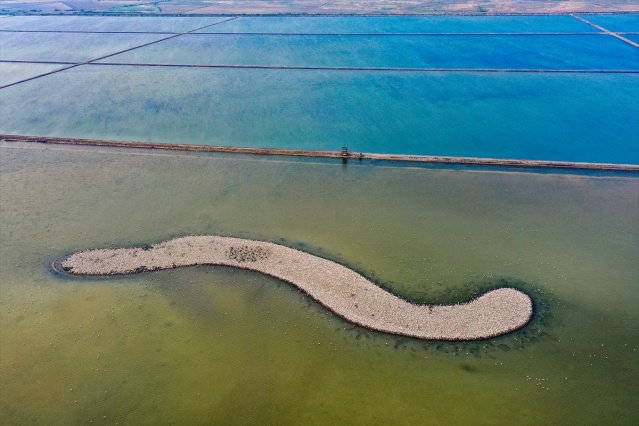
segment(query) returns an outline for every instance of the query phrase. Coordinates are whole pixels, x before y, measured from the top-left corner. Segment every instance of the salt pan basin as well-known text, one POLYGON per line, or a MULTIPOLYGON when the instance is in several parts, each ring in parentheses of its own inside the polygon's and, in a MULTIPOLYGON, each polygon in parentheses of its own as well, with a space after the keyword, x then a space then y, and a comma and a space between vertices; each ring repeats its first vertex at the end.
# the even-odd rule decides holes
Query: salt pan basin
POLYGON ((219 265, 252 270, 269 275, 294 285, 324 306, 348 321, 373 330, 431 340, 480 340, 508 333, 523 327, 530 321, 533 313, 532 299, 527 294, 512 288, 499 288, 488 292, 469 302, 452 305, 416 305, 391 294, 356 272, 338 263, 298 250, 274 243, 220 236, 187 236, 139 248, 99 249, 77 252, 53 264, 56 270, 75 275, 120 275, 199 265, 219 265))

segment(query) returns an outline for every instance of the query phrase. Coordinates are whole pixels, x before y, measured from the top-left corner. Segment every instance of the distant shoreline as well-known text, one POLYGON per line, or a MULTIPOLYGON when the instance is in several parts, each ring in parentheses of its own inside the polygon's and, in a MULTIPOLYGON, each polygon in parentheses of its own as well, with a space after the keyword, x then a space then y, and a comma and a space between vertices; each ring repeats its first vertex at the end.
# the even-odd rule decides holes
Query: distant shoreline
POLYGON ((174 17, 178 18, 199 17, 373 17, 441 17, 450 16, 454 17, 511 16, 515 17, 536 16, 570 16, 574 14, 591 15, 630 15, 639 14, 639 6, 635 9, 612 11, 582 10, 535 12, 487 12, 483 13, 467 12, 434 12, 412 13, 338 13, 301 13, 297 12, 285 13, 204 13, 200 14, 192 13, 185 14, 175 13, 153 13, 131 12, 122 13, 112 12, 66 12, 50 13, 28 12, 0 12, 0 14, 7 17, 22 16, 45 16, 49 17, 72 16, 117 17, 174 17))
POLYGON ((547 16, 578 14, 620 14, 639 13, 639 3, 633 0, 527 0, 523 1, 503 0, 337 0, 324 0, 320 2, 313 0, 244 0, 238 2, 215 0, 162 0, 150 2, 141 0, 134 0, 124 3, 117 0, 86 0, 80 3, 66 3, 53 0, 20 0, 13 2, 4 2, 0 6, 0 13, 28 16, 91 16, 210 17, 321 17, 358 16, 365 17, 484 16, 547 16))
POLYGON ((274 243, 228 237, 199 235, 179 238, 140 248, 122 248, 89 250, 75 253, 55 263, 54 270, 74 275, 113 275, 130 274, 197 265, 221 265, 256 271, 280 279, 293 285, 342 318, 372 330, 430 340, 481 340, 509 333, 525 326, 533 316, 532 300, 527 294, 512 288, 499 288, 488 292, 469 302, 452 305, 419 305, 408 302, 384 290, 354 271, 338 263, 291 248, 274 243))

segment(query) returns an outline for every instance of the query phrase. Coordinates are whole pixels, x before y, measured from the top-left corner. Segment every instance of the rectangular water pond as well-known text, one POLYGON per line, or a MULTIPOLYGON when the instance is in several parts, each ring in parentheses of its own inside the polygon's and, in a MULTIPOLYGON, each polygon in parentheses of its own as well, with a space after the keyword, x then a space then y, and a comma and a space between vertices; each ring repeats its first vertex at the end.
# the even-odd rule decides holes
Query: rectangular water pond
POLYGON ((639 34, 627 34, 623 36, 623 37, 635 42, 639 44, 639 34))
POLYGON ((639 74, 591 74, 406 72, 243 69, 214 69, 85 65, 4 89, 0 98, 0 133, 30 135, 254 147, 338 150, 345 145, 353 152, 438 155, 639 164, 639 74))
POLYGON ((87 34, 63 33, 16 33, 4 32, 0 38, 0 60, 43 61, 62 61, 79 62, 97 59, 103 56, 118 52, 164 38, 167 35, 155 34, 114 34, 110 33, 98 34, 91 33, 87 34))
POLYGON ((50 72, 63 68, 66 65, 54 64, 35 64, 13 63, 4 63, 0 62, 0 86, 10 84, 50 72))
POLYGON ((485 35, 421 36, 321 35, 240 35, 188 34, 108 58, 100 62, 117 63, 150 64, 240 65, 279 66, 405 68, 510 69, 610 69, 639 70, 639 49, 607 35, 553 35, 505 36, 485 35))
POLYGON ((203 29, 198 32, 272 33, 338 34, 351 33, 357 34, 368 33, 377 34, 390 33, 535 33, 556 32, 563 33, 576 32, 580 33, 597 32, 595 28, 569 16, 429 16, 363 17, 345 16, 319 17, 240 17, 210 29, 203 29))
POLYGON ((362 163, 273 160, 249 157, 5 143, 0 144, 0 377, 0 421, 3 425, 138 424, 347 424, 636 425, 638 421, 639 265, 639 179, 635 177, 539 174, 380 166, 362 163), (371 332, 343 321, 283 281, 235 269, 203 266, 121 277, 65 277, 52 272, 51 262, 79 250, 103 247, 136 247, 190 234, 225 235, 276 242, 337 261, 361 273, 397 295, 416 302, 445 303, 467 300, 482 289, 511 284, 533 295, 538 313, 528 328, 506 336, 473 343, 423 341, 371 332))
POLYGON ((610 31, 617 32, 639 32, 639 14, 617 14, 615 15, 582 15, 581 17, 610 31))
POLYGON ((94 16, 14 16, 1 19, 0 29, 16 31, 76 31, 99 32, 172 32, 176 33, 190 31, 229 19, 228 17, 145 17, 123 16, 116 17, 94 16))

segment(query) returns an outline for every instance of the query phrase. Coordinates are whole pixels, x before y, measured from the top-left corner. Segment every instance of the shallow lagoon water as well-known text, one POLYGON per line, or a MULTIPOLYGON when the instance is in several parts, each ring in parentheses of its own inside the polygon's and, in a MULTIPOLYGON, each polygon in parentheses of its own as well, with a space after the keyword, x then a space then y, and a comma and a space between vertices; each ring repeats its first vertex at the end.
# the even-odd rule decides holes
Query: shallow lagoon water
MULTIPOLYGON (((254 32, 276 33, 280 32, 295 33, 460 33, 480 33, 491 32, 498 33, 521 32, 525 33, 556 32, 566 33, 571 32, 584 33, 597 31, 592 27, 570 16, 504 16, 456 17, 449 16, 425 17, 360 17, 334 16, 327 17, 241 17, 210 28, 202 29, 198 32, 254 32)), ((1 29, 11 30, 78 31, 166 31, 183 32, 228 19, 228 17, 136 17, 132 16, 108 17, 82 17, 61 16, 57 17, 33 16, 11 16, 3 19, 1 29)), ((628 20, 627 16, 615 19, 628 20)))
POLYGON ((0 147, 0 351, 0 421, 4 424, 159 424, 253 423, 278 424, 464 423, 481 424, 637 424, 638 334, 639 181, 634 176, 593 176, 380 166, 375 164, 302 161, 236 156, 185 154, 3 143, 0 147), (286 284, 252 273, 215 267, 191 268, 120 278, 65 278, 51 272, 50 262, 76 250, 113 246, 134 246, 197 233, 231 235, 279 242, 335 259, 360 271, 395 292, 413 300, 438 301, 474 282, 498 284, 502 278, 530 289, 545 306, 542 320, 526 331, 474 344, 438 344, 372 333, 343 322, 286 284))
POLYGON ((389 33, 505 33, 576 32, 580 33, 593 32, 594 28, 569 16, 436 16, 370 17, 337 16, 333 17, 270 17, 266 19, 258 17, 245 17, 227 22, 214 29, 203 29, 198 32, 204 32, 289 33, 389 33))
POLYGON ((141 32, 145 31, 172 32, 185 32, 226 20, 227 17, 142 17, 129 16, 121 17, 75 16, 58 16, 54 17, 38 16, 12 16, 4 19, 0 24, 0 29, 15 31, 61 31, 120 32, 141 32))
POLYGON ((623 14, 619 15, 584 15, 583 18, 603 27, 610 31, 623 32, 639 32, 639 14, 623 14))
POLYGON ((32 64, 10 63, 0 63, 0 86, 13 83, 59 69, 66 65, 54 64, 32 64))
POLYGON ((502 36, 488 35, 418 36, 340 35, 272 35, 198 34, 194 33, 98 61, 107 63, 160 64, 235 65, 397 68, 520 69, 580 70, 595 69, 634 70, 639 69, 639 49, 606 35, 594 34, 576 36, 556 35, 502 36))
MULTIPOLYGON (((107 59, 101 64, 79 66, 2 90, 0 133, 13 134, 251 147, 338 150, 345 145, 353 152, 487 157, 520 159, 599 162, 639 164, 639 82, 637 49, 570 16, 493 17, 315 17, 240 17, 223 23, 221 17, 189 18, 90 17, 15 17, 3 18, 3 28, 63 31, 133 31, 186 31, 212 24, 201 32, 222 32, 226 34, 190 34, 151 43, 171 36, 166 34, 1 32, 1 60, 56 61, 88 61, 136 47, 107 59), (246 69, 246 65, 285 67, 434 67, 443 72, 354 71, 315 69, 246 69), (627 70, 625 74, 600 73, 454 72, 448 68, 493 68, 501 69, 588 70, 598 69, 627 70), (218 69, 108 65, 112 63, 231 65, 240 68, 218 69), (387 35, 401 31, 426 33, 430 35, 387 35), (503 35, 519 31, 529 35, 503 35)), ((633 22, 633 16, 588 16, 593 19, 617 20, 625 28, 633 22)), ((24 64, 25 76, 33 76, 43 64, 24 64)))
POLYGON ((628 35, 624 35, 624 37, 628 39, 637 43, 639 43, 639 34, 630 34, 628 35))
POLYGON ((36 61, 64 61, 79 62, 91 60, 120 51, 161 39, 167 35, 155 34, 84 34, 62 33, 2 33, 0 40, 0 59, 5 60, 36 61))
POLYGON ((91 65, 78 67, 2 90, 0 98, 0 133, 29 135, 238 146, 338 150, 345 145, 353 152, 364 152, 624 163, 639 164, 639 74, 449 73, 371 72, 310 70, 196 69, 91 65))

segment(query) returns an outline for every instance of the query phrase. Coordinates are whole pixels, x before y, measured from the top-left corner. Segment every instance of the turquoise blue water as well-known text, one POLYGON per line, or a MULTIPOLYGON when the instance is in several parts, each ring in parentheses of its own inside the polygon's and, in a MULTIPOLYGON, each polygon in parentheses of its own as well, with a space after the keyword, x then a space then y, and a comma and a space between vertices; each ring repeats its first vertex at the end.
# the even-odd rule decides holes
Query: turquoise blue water
POLYGON ((42 16, 14 16, 2 19, 0 23, 0 29, 5 30, 56 31, 160 31, 179 32, 188 31, 228 19, 224 17, 112 17, 74 16, 58 16, 54 17, 42 16))
MULTIPOLYGON (((516 32, 534 33, 545 32, 596 32, 594 28, 569 16, 514 16, 436 17, 429 17, 244 17, 199 31, 206 32, 262 32, 273 33, 282 32, 305 33, 455 33, 476 32, 480 33, 491 32, 501 33, 516 32)), ((228 18, 222 17, 60 17, 27 16, 4 18, 0 29, 22 30, 129 31, 189 31, 208 24, 221 21, 228 18)))
POLYGON ((202 64, 278 65, 295 66, 424 68, 486 68, 509 69, 639 69, 639 49, 612 37, 603 35, 555 36, 364 36, 215 35, 192 35, 170 39, 164 42, 108 58, 101 62, 120 63, 202 64))
POLYGON ((624 163, 639 163, 639 74, 449 73, 373 72, 303 70, 213 69, 89 65, 76 68, 4 89, 0 98, 0 133, 219 145, 338 150, 344 145, 354 152, 398 153, 624 163))
POLYGON ((258 17, 243 17, 208 29, 200 30, 204 32, 257 32, 276 33, 280 32, 293 33, 480 33, 493 32, 497 33, 520 32, 530 33, 551 32, 590 32, 597 31, 592 27, 569 16, 434 16, 427 17, 270 17, 266 19, 258 17))
POLYGON ((622 15, 582 15, 583 18, 591 22, 601 26, 610 31, 623 32, 623 31, 630 32, 639 32, 639 14, 624 14, 622 15))
POLYGON ((34 64, 12 63, 0 63, 0 86, 13 83, 48 72, 50 72, 63 67, 63 65, 55 64, 34 64))
POLYGON ((0 60, 52 61, 87 61, 163 38, 168 36, 159 34, 84 34, 62 33, 1 33, 0 40, 0 60))
MULTIPOLYGON (((78 67, 1 90, 0 102, 0 132, 14 134, 258 147, 339 150, 344 145, 354 152, 364 152, 624 163, 639 163, 639 74, 487 73, 226 69, 166 68, 106 65, 111 62, 334 67, 386 67, 536 69, 614 69, 639 70, 639 49, 605 34, 582 34, 597 30, 570 16, 493 17, 326 17, 302 18, 284 17, 240 18, 209 27, 213 31, 360 33, 353 36, 325 35, 203 34, 183 35, 108 58, 104 64, 78 67), (454 33, 575 32, 579 35, 425 35, 360 35, 364 33, 388 34, 396 32, 454 33)), ((162 39, 163 34, 65 33, 25 33, 0 32, 0 60, 55 61, 85 61, 162 39)), ((2 28, 109 31, 183 31, 218 22, 226 18, 11 17, 2 19, 2 28)), ((40 64, 4 65, 2 81, 13 82, 55 69, 40 64)), ((630 28, 637 15, 593 16, 613 29, 630 28)))

